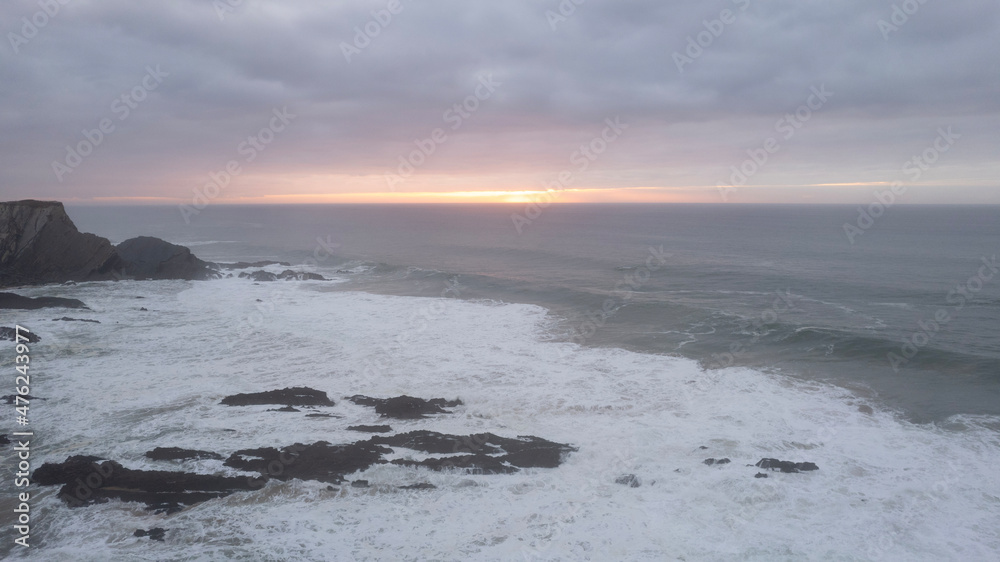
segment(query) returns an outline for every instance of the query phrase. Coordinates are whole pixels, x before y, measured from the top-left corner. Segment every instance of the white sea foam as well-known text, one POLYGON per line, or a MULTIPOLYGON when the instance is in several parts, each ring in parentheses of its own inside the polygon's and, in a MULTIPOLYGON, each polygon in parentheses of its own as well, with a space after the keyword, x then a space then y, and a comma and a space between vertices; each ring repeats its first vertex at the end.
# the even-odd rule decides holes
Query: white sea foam
POLYGON ((348 425, 390 423, 397 432, 423 428, 458 434, 488 431, 504 436, 533 435, 579 447, 561 467, 490 476, 441 473, 382 465, 350 477, 370 480, 373 488, 330 491, 320 482, 272 482, 263 490, 209 501, 172 516, 152 515, 138 505, 118 502, 70 510, 49 489, 37 489, 31 550, 12 550, 11 560, 207 560, 225 558, 264 560, 586 560, 988 560, 1000 553, 1000 446, 995 419, 961 418, 944 427, 912 425, 842 389, 744 369, 705 372, 686 359, 544 341, 552 319, 540 307, 330 291, 324 282, 251 283, 237 278, 205 282, 132 282, 83 284, 66 288, 63 295, 83 299, 94 310, 64 312, 71 317, 99 319, 101 324, 50 321, 65 311, 20 312, 15 319, 44 337, 34 348, 32 393, 50 400, 31 404, 36 466, 76 453, 112 458, 131 468, 223 471, 220 461, 169 463, 145 460, 143 453, 157 446, 175 446, 229 453, 241 448, 364 439, 348 425), (225 395, 301 385, 326 391, 338 404, 326 410, 343 418, 305 418, 303 413, 266 412, 267 407, 228 407, 218 404, 225 395), (380 421, 372 410, 341 399, 352 394, 462 398, 453 415, 418 421, 380 421), (754 478, 761 457, 816 462, 819 471, 754 478), (168 528, 164 544, 132 536, 133 529, 168 528), (394 486, 430 481, 437 490, 399 491, 394 486), (643 483, 636 489, 614 483, 623 474, 636 474, 643 483), (723 466, 705 466, 708 457, 733 459, 723 466))

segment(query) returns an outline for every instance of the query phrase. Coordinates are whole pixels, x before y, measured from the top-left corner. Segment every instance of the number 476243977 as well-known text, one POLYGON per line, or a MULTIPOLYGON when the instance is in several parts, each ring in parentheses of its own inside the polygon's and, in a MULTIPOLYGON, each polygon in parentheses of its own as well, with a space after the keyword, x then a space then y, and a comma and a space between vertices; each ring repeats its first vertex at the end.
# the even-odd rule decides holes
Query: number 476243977
POLYGON ((28 329, 17 325, 15 328, 15 339, 16 345, 15 350, 17 354, 15 358, 15 369, 19 374, 16 378, 16 388, 17 394, 15 397, 16 408, 18 415, 27 418, 29 398, 28 400, 30 380, 28 370, 30 361, 29 352, 29 348, 23 342, 29 341, 28 336, 21 333, 30 334, 28 329))

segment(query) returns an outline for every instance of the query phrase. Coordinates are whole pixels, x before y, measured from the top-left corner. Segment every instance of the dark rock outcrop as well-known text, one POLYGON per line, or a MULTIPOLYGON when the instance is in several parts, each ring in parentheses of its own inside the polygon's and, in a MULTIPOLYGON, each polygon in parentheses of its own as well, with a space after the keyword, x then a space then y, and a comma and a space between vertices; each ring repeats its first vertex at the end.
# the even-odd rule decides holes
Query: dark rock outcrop
POLYGON ((712 458, 708 458, 703 461, 703 463, 709 466, 716 465, 730 464, 731 460, 727 458, 718 459, 712 458))
POLYGON ((58 495, 72 507, 77 507, 105 502, 111 499, 146 503, 149 509, 160 512, 173 513, 186 506, 238 492, 258 489, 263 483, 247 477, 233 477, 164 471, 148 471, 127 469, 117 462, 90 456, 72 456, 62 463, 46 463, 34 471, 31 478, 34 483, 41 485, 63 485, 58 495))
POLYGON ((163 542, 165 537, 165 533, 168 529, 160 528, 153 528, 147 531, 140 529, 136 529, 133 534, 133 536, 138 537, 144 537, 148 536, 152 540, 163 542))
MULTIPOLYGON (((0 340, 17 341, 17 330, 13 327, 0 327, 0 340)), ((40 336, 31 332, 22 332, 20 342, 23 343, 26 337, 28 343, 36 343, 41 340, 40 336)))
POLYGON ((41 297, 33 298, 6 292, 0 292, 0 309, 10 309, 33 310, 45 308, 76 308, 89 309, 83 302, 76 299, 56 297, 41 297))
POLYGON ((278 390, 256 393, 237 394, 223 398, 221 404, 232 406, 263 405, 308 406, 333 406, 334 402, 330 400, 325 392, 305 387, 292 387, 278 390))
POLYGON ((0 434, 0 446, 4 446, 10 444, 10 440, 7 434, 0 434))
POLYGON ((239 278, 247 278, 257 282, 262 282, 277 281, 277 275, 263 270, 259 270, 254 272, 243 272, 239 274, 239 278))
POLYGON ((109 241, 96 235, 79 232, 66 213, 62 203, 47 201, 24 200, 0 203, 0 287, 78 281, 107 280, 119 277, 124 263, 109 241))
POLYGON ((218 460, 225 460, 223 456, 213 452, 197 450, 191 450, 175 447, 158 447, 150 451, 146 452, 145 456, 153 460, 190 460, 188 459, 199 460, 209 459, 218 460))
POLYGON ((385 463, 381 456, 391 450, 369 442, 361 442, 344 445, 333 445, 322 441, 307 445, 298 443, 281 449, 271 448, 245 449, 235 452, 226 461, 224 465, 242 470, 260 473, 262 477, 285 481, 294 478, 338 484, 345 481, 345 475, 365 469, 377 463, 385 463))
POLYGON ((763 458, 754 465, 760 468, 774 470, 779 470, 784 473, 796 473, 806 471, 818 470, 818 466, 810 462, 805 462, 797 463, 789 461, 783 461, 771 458, 763 458))
POLYGON ((389 433, 393 431, 390 425, 356 425, 354 426, 350 426, 347 428, 348 430, 371 433, 389 433))
POLYGON ((464 455, 418 461, 403 459, 393 460, 393 464, 409 466, 422 466, 438 470, 446 468, 463 468, 486 474, 515 472, 520 468, 554 468, 560 465, 564 455, 577 449, 571 446, 557 443, 533 436, 520 436, 516 438, 504 438, 491 433, 476 434, 465 436, 450 435, 424 430, 419 430, 391 436, 373 436, 367 442, 392 447, 400 447, 433 454, 468 453, 464 455))
POLYGON ((207 263, 194 256, 188 248, 170 243, 154 237, 142 236, 121 242, 116 248, 119 256, 125 262, 123 273, 127 276, 139 279, 169 279, 202 280, 214 278, 219 275, 207 263))
POLYGON ((384 417, 403 419, 421 419, 430 414, 451 413, 443 407, 454 407, 464 404, 459 400, 448 401, 442 398, 437 398, 428 400, 407 396, 401 396, 387 399, 370 397, 361 395, 356 395, 348 398, 353 404, 374 407, 377 413, 384 417))
POLYGON ((80 319, 67 317, 63 316, 65 317, 52 319, 52 321, 74 321, 94 323, 101 323, 97 320, 93 319, 80 319))

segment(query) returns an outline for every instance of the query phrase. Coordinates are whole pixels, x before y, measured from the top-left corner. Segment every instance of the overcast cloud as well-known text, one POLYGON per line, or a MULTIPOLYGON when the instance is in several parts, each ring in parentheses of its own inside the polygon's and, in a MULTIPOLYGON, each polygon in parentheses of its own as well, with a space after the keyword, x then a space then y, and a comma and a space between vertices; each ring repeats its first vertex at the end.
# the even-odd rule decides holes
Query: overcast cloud
POLYGON ((721 201, 717 187, 771 137, 779 146, 729 199, 734 201, 867 202, 878 182, 905 181, 910 202, 999 202, 997 156, 1000 152, 1000 6, 995 0, 831 0, 600 1, 512 0, 497 2, 427 0, 308 2, 253 0, 100 0, 16 0, 0 4, 4 44, 0 50, 0 199, 47 198, 84 202, 101 198, 150 197, 182 202, 233 159, 242 166, 219 198, 250 201, 265 195, 400 192, 542 189, 565 169, 574 171, 573 188, 658 188, 634 191, 689 200, 721 201), (582 143, 590 143, 616 117, 628 127, 582 172, 570 158, 582 143), (956 138, 918 178, 902 171, 906 161, 928 149, 948 127, 956 138), (407 178, 400 175, 399 160, 440 127, 447 135, 407 178), (106 118, 114 128, 74 168, 66 147, 77 147, 106 118), (818 107, 787 136, 776 127, 785 115, 810 102, 818 107), (247 137, 274 123, 273 140, 248 161, 247 137), (461 116, 453 108, 478 92, 475 110, 461 116), (814 89, 833 93, 820 103, 814 89), (271 119, 284 108, 288 123, 271 119), (392 186, 387 173, 404 179, 392 186))

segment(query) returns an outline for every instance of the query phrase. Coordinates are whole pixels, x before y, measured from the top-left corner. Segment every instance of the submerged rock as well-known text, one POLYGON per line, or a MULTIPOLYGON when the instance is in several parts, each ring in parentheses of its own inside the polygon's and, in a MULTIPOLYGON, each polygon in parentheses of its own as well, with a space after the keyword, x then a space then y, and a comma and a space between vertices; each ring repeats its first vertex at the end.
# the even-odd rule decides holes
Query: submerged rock
POLYGON ((454 407, 464 404, 459 400, 448 401, 442 398, 437 398, 428 400, 407 396, 402 396, 391 398, 376 398, 360 395, 356 395, 348 398, 353 404, 374 407, 376 412, 383 417, 402 419, 421 419, 430 414, 453 413, 442 408, 446 407, 454 407))
POLYGON ((333 406, 334 402, 330 400, 325 392, 320 391, 306 387, 292 387, 288 388, 257 393, 237 394, 223 398, 221 404, 232 406, 261 405, 310 406, 333 406))
POLYGON ((147 531, 140 529, 136 529, 133 534, 133 536, 138 537, 144 537, 148 536, 152 540, 163 542, 165 537, 165 533, 168 529, 160 528, 153 528, 147 531))
POLYGON ((89 309, 83 302, 76 299, 56 297, 40 297, 34 298, 18 295, 14 293, 0 292, 0 309, 9 309, 32 310, 44 308, 70 308, 89 309))
POLYGON ((768 474, 759 472, 755 474, 755 478, 768 478, 768 474))
POLYGON ((199 460, 209 459, 218 460, 223 460, 225 457, 216 453, 208 451, 191 450, 174 447, 158 447, 150 451, 146 452, 145 456, 153 460, 186 460, 190 459, 199 460))
POLYGON ((45 398, 41 398, 30 395, 19 395, 11 394, 0 397, 0 400, 3 400, 6 405, 14 404, 18 396, 26 400, 32 401, 33 400, 48 400, 45 398))
POLYGON ((146 503, 149 509, 160 512, 173 513, 187 506, 241 491, 255 490, 262 485, 250 478, 209 475, 180 472, 135 470, 126 468, 114 461, 102 460, 97 456, 70 456, 64 463, 46 463, 34 471, 31 477, 33 482, 42 486, 63 485, 58 495, 72 507, 103 503, 111 499, 146 503))
POLYGON ((400 485, 399 489, 410 490, 429 490, 438 488, 434 485, 429 483, 417 483, 409 485, 401 486, 400 485))
POLYGON ((66 317, 65 316, 61 318, 52 319, 52 321, 74 321, 94 323, 101 323, 97 320, 93 319, 81 319, 66 317))
POLYGON ((393 431, 390 425, 356 425, 354 426, 349 426, 347 429, 349 430, 363 432, 374 433, 389 433, 393 431))
POLYGON ((271 412, 299 412, 302 410, 297 409, 292 406, 284 406, 286 407, 275 409, 269 409, 266 411, 271 412))
MULTIPOLYGON (((15 327, 0 327, 0 340, 17 341, 17 332, 15 327)), ((26 337, 28 343, 36 343, 41 340, 40 336, 31 332, 27 332, 21 331, 21 343, 23 343, 26 337)))
POLYGON ((709 466, 716 465, 728 464, 732 461, 727 458, 718 459, 712 458, 708 458, 703 461, 703 463, 709 466))
POLYGON ((641 487, 641 481, 636 475, 632 474, 627 474, 616 478, 615 483, 617 484, 626 485, 633 488, 641 487))
POLYGON ((797 463, 789 461, 783 461, 771 458, 764 458, 757 462, 754 466, 761 468, 773 470, 779 470, 784 473, 796 473, 804 471, 809 471, 818 470, 818 466, 810 462, 805 462, 797 463))

